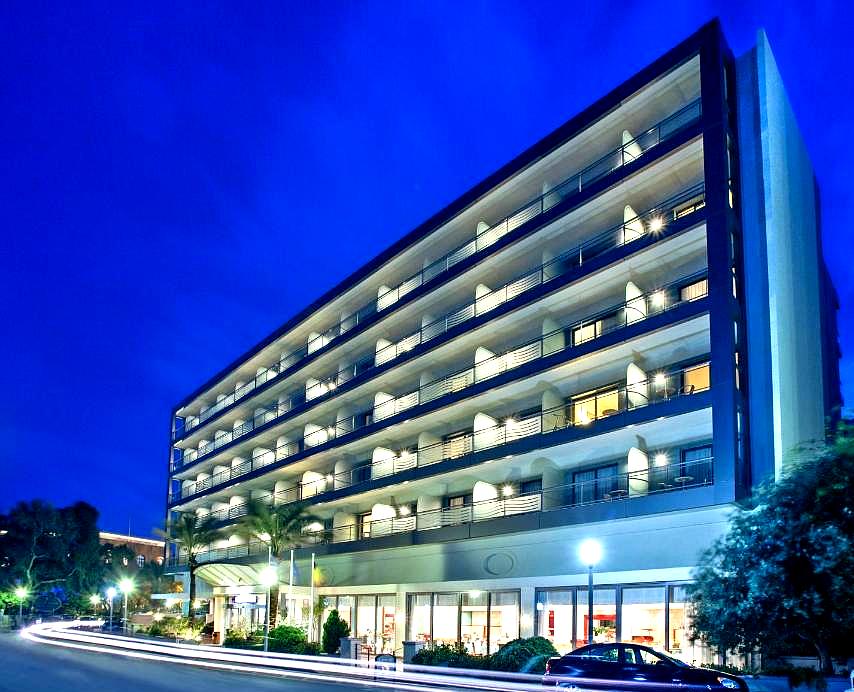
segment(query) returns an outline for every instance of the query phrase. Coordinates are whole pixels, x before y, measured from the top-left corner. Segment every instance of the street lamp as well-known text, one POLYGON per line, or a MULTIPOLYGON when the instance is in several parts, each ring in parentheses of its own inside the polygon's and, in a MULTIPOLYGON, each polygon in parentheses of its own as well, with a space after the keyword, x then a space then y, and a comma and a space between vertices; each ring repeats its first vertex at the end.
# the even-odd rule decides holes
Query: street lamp
POLYGON ((28 589, 22 586, 18 586, 14 592, 16 597, 19 601, 19 609, 18 628, 22 627, 23 619, 22 611, 23 607, 23 601, 27 598, 28 594, 28 589))
POLYGON ((259 576, 262 585, 266 586, 266 596, 264 650, 266 653, 268 650, 268 645, 270 625, 270 600, 271 586, 277 583, 278 579, 277 571, 275 567, 269 564, 260 571, 259 576))
POLYGON ((99 594, 92 594, 89 599, 90 603, 93 608, 93 612, 96 612, 101 599, 100 598, 99 594))
POLYGON ((110 631, 112 631, 113 619, 113 602, 117 592, 116 588, 110 586, 106 591, 106 595, 109 602, 109 625, 110 631))
POLYGON ((128 595, 133 592, 135 586, 133 580, 129 578, 125 578, 119 581, 119 588, 123 595, 123 631, 127 632, 128 626, 128 615, 127 611, 128 607, 128 595))
POLYGON ((593 643, 593 580, 593 574, 594 566, 601 560, 602 554, 602 548, 600 543, 593 539, 586 539, 579 546, 578 554, 581 561, 588 566, 588 645, 593 643))

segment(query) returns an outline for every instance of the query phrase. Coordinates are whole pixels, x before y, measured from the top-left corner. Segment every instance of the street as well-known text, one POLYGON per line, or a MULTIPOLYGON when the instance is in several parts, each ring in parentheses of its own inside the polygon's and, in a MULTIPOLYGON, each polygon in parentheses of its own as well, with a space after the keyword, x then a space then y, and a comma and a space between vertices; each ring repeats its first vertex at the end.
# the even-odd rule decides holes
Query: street
MULTIPOLYGON (((342 692, 344 685, 325 682, 312 682, 269 677, 262 675, 224 672, 195 667, 79 651, 24 640, 14 633, 0 634, 0 660, 4 663, 0 677, 0 692, 113 692, 154 692, 203 690, 207 692, 234 692, 236 687, 247 691, 284 690, 305 690, 311 692, 342 692)), ((380 689, 370 685, 358 684, 359 689, 366 691, 380 689)))

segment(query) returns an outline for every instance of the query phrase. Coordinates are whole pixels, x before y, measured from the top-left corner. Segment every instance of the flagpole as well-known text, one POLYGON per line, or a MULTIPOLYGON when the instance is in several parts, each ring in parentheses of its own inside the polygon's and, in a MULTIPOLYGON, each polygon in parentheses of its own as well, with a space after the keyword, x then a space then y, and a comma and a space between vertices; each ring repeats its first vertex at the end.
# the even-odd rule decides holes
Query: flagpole
POLYGON ((294 610, 293 591, 294 565, 294 551, 292 548, 290 552, 289 579, 288 592, 288 603, 289 601, 288 617, 289 623, 293 624, 293 608, 294 610))
POLYGON ((315 594, 314 574, 315 568, 315 553, 312 551, 311 558, 310 585, 310 607, 309 612, 311 613, 310 628, 312 636, 310 638, 313 642, 314 626, 315 594))

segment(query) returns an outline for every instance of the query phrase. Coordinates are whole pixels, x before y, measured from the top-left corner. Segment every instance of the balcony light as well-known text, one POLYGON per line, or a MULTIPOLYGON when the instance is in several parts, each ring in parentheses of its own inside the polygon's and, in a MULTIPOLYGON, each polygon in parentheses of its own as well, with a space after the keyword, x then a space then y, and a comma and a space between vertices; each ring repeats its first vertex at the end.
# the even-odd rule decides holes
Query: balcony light
POLYGON ((656 388, 663 388, 667 379, 663 373, 656 373, 653 379, 653 382, 656 388))
POLYGON ((323 530, 323 525, 319 522, 314 522, 305 527, 308 532, 318 532, 323 530))
POLYGON ((510 416, 511 417, 507 417, 504 421, 504 424, 508 426, 513 425, 517 423, 517 421, 514 417, 510 416))
POLYGON ((586 410, 582 410, 578 415, 577 424, 584 426, 591 424, 591 419, 588 414, 586 410))
POLYGON ((330 473, 326 475, 325 480, 329 483, 333 482, 334 480, 334 475, 330 473))
POLYGON ((649 225, 649 231, 652 233, 657 233, 661 231, 665 225, 662 217, 656 216, 651 219, 649 225))
POLYGON ((408 516, 412 513, 410 507, 406 506, 402 506, 400 507, 399 508, 399 512, 400 516, 408 516))
POLYGON ((473 590, 468 592, 468 595, 472 597, 473 598, 477 598, 481 596, 482 595, 482 591, 478 590, 473 590))
POLYGON ((668 456, 664 453, 657 453, 654 457, 654 462, 655 466, 663 466, 667 465, 668 461, 668 456))
POLYGON ((503 496, 508 497, 513 495, 515 491, 514 487, 510 484, 507 484, 503 486, 502 491, 503 496))
POLYGON ((651 296, 651 302, 654 307, 659 308, 664 307, 665 303, 665 295, 663 291, 655 291, 651 296))

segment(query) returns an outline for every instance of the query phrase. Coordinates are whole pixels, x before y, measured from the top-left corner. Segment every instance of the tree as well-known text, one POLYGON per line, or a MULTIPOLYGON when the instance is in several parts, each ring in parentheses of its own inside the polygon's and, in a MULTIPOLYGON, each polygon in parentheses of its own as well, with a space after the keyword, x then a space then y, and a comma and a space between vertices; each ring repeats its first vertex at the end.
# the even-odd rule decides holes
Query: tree
POLYGON ((198 560, 198 553, 220 538, 222 534, 217 525, 216 520, 209 516, 200 518, 191 513, 183 513, 175 523, 167 527, 167 531, 158 531, 164 538, 178 544, 187 557, 190 590, 189 595, 189 616, 191 628, 195 623, 195 614, 194 609, 196 590, 196 571, 199 565, 198 560))
POLYGON ((58 509, 40 499, 29 502, 20 502, 6 516, 0 516, 0 524, 5 532, 0 547, 0 588, 13 588, 15 584, 23 584, 34 595, 52 591, 66 599, 71 594, 90 593, 100 587, 104 573, 97 524, 98 513, 92 506, 82 502, 58 509))
POLYGON ((735 511, 729 531, 703 555, 690 592, 694 613, 692 637, 704 639, 720 650, 784 652, 796 637, 817 653, 823 671, 832 672, 831 655, 842 656, 854 654, 854 504, 854 440, 840 437, 834 445, 802 452, 799 459, 791 461, 780 481, 762 486, 747 505, 735 511))
POLYGON ((322 650, 328 654, 333 654, 337 652, 340 646, 340 642, 341 638, 349 636, 350 632, 350 626, 341 618, 337 609, 333 609, 329 614, 326 621, 323 626, 322 643, 322 650))
MULTIPOLYGON (((247 512, 241 519, 237 527, 237 533, 251 540, 259 540, 269 545, 271 555, 277 562, 284 559, 286 552, 298 546, 306 526, 317 519, 306 513, 306 504, 297 503, 278 505, 269 505, 256 499, 250 499, 247 504, 247 512)), ((270 626, 275 627, 277 622, 279 598, 278 580, 270 589, 270 626)))

